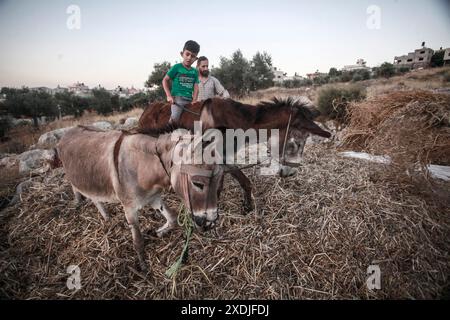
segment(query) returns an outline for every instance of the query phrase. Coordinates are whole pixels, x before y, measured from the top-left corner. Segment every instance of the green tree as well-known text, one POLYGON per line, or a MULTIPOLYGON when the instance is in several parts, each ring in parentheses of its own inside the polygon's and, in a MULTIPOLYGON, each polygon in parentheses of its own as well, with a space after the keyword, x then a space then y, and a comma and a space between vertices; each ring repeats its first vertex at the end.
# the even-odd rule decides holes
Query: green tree
POLYGON ((171 63, 167 61, 162 62, 154 64, 154 67, 152 72, 145 83, 145 86, 149 88, 153 88, 152 95, 148 97, 152 100, 164 99, 165 95, 164 90, 162 86, 162 81, 164 77, 171 67, 171 63))
POLYGON ((330 69, 328 75, 331 77, 336 77, 341 75, 342 73, 342 72, 337 70, 337 69, 333 67, 331 68, 330 69))
POLYGON ((343 72, 342 73, 339 77, 340 82, 347 82, 352 80, 353 76, 354 75, 350 72, 347 71, 343 72))
POLYGON ((444 62, 444 57, 445 51, 443 50, 439 50, 435 52, 431 58, 431 59, 430 63, 431 67, 439 67, 443 66, 444 62))
POLYGON ((322 85, 328 83, 329 79, 329 77, 327 76, 318 76, 313 79, 313 84, 318 85, 322 85))
POLYGON ((100 88, 96 89, 92 89, 93 97, 91 101, 91 107, 98 113, 104 115, 108 115, 106 114, 112 113, 113 109, 112 95, 105 89, 104 88, 100 88))
POLYGON ((403 74, 410 71, 410 67, 404 66, 396 68, 396 73, 399 74, 403 74))
POLYGON ((375 75, 378 77, 383 77, 388 78, 393 76, 394 74, 395 76, 395 69, 393 64, 386 62, 384 62, 381 66, 375 69, 375 75))
POLYGON ((274 76, 272 69, 272 58, 268 53, 264 52, 263 53, 257 52, 253 57, 250 63, 249 75, 247 76, 249 89, 253 91, 268 88, 273 86, 273 82, 274 76))
POLYGON ((120 98, 120 109, 123 113, 123 111, 127 111, 133 108, 138 107, 143 107, 148 104, 150 96, 146 93, 142 92, 138 92, 140 93, 135 94, 130 97, 126 98, 120 98))
POLYGON ((72 115, 78 117, 82 116, 83 112, 88 108, 89 104, 89 99, 74 95, 73 93, 67 91, 58 93, 55 94, 55 98, 57 105, 61 110, 61 116, 72 115))
POLYGON ((366 69, 359 69, 361 70, 357 70, 353 73, 352 80, 354 82, 359 81, 366 80, 370 79, 370 72, 366 69))
POLYGON ((171 67, 171 63, 166 61, 159 63, 155 63, 153 69, 152 73, 150 74, 148 79, 145 83, 145 86, 151 88, 155 86, 162 86, 162 81, 164 77, 171 67))
POLYGON ((115 111, 120 111, 120 107, 121 107, 119 95, 115 94, 113 95, 111 95, 111 106, 114 112, 115 111))
POLYGON ((33 119, 34 126, 38 127, 38 118, 44 116, 53 117, 57 115, 57 111, 55 99, 51 95, 44 91, 38 90, 30 90, 26 87, 21 89, 13 89, 5 90, 6 94, 6 100, 4 104, 8 112, 16 117, 29 117, 33 119))
POLYGON ((231 59, 228 59, 224 57, 220 57, 220 63, 218 68, 213 68, 211 73, 221 81, 225 88, 227 88, 230 93, 238 96, 242 96, 250 90, 249 85, 253 80, 250 76, 250 64, 247 59, 246 60, 242 53, 239 49, 233 53, 231 59))

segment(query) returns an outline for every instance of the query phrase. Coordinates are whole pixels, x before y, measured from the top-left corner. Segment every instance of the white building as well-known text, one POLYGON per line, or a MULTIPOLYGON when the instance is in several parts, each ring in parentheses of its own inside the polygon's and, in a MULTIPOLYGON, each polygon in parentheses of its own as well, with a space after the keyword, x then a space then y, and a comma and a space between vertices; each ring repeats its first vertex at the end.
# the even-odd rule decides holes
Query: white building
POLYGON ((52 89, 52 93, 53 95, 59 93, 63 93, 68 91, 68 88, 62 87, 58 85, 56 88, 52 89))
POLYGON ((89 96, 91 95, 91 91, 88 86, 84 85, 84 83, 82 83, 78 82, 68 87, 68 91, 78 96, 85 97, 89 96))
POLYGON ((274 80, 273 78, 274 83, 279 84, 283 82, 284 81, 286 81, 301 80, 305 78, 301 76, 296 73, 292 76, 287 76, 287 73, 277 69, 276 67, 272 67, 272 71, 274 75, 274 80))
POLYGON ((372 69, 366 66, 366 61, 363 59, 358 59, 356 63, 356 65, 347 65, 343 67, 342 71, 351 72, 349 71, 364 70, 368 70, 372 69))
POLYGON ((132 86, 131 88, 127 88, 119 86, 113 90, 109 91, 113 94, 119 95, 119 97, 127 98, 135 94, 142 92, 142 91, 137 89, 132 86))
POLYGON ((450 48, 446 48, 444 53, 444 57, 443 59, 444 61, 444 65, 449 65, 450 63, 450 48))
POLYGON ((273 81, 276 83, 280 83, 284 81, 287 74, 280 70, 276 70, 278 69, 276 67, 272 67, 272 71, 274 75, 274 77, 273 81))
POLYGON ((40 91, 45 92, 49 94, 52 94, 52 89, 47 87, 33 87, 35 88, 31 88, 31 90, 36 91, 40 91))
POLYGON ((311 80, 314 80, 316 78, 325 77, 329 74, 327 73, 322 73, 317 70, 315 71, 317 72, 307 74, 307 78, 311 80))

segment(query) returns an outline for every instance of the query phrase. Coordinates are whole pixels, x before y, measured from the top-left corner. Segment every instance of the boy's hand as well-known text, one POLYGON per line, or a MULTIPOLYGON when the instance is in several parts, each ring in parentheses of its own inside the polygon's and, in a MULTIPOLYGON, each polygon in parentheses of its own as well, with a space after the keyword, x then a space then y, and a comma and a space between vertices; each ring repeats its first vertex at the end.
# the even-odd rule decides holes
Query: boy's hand
POLYGON ((167 102, 172 103, 170 104, 174 104, 174 100, 172 96, 167 96, 167 102))

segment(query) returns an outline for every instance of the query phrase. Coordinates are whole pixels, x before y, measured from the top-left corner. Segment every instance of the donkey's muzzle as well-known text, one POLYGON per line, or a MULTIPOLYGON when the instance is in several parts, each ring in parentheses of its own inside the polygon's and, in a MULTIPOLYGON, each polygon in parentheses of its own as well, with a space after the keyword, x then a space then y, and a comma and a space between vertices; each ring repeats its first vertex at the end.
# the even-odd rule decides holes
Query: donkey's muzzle
POLYGON ((218 216, 216 214, 216 218, 213 220, 209 220, 206 215, 202 216, 204 215, 199 216, 195 215, 194 214, 193 218, 196 229, 203 232, 211 229, 215 227, 217 219, 218 216))
POLYGON ((195 216, 194 214, 194 220, 195 224, 196 224, 201 227, 203 227, 206 223, 207 220, 205 216, 195 216))

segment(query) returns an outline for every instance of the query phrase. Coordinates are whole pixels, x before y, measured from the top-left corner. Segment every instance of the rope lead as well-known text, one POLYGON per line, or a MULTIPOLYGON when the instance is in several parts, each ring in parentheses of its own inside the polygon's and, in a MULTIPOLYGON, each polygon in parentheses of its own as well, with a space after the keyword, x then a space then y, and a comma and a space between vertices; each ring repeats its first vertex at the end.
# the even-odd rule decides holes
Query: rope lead
POLYGON ((184 246, 181 254, 175 263, 173 263, 171 267, 165 272, 166 277, 173 278, 179 270, 183 264, 187 262, 188 257, 189 243, 192 235, 193 229, 193 222, 190 214, 188 210, 182 205, 180 209, 180 212, 177 218, 177 223, 178 221, 179 226, 184 227, 186 238, 184 246))

